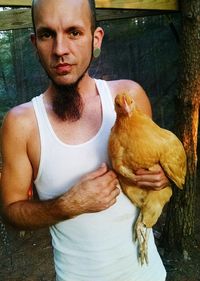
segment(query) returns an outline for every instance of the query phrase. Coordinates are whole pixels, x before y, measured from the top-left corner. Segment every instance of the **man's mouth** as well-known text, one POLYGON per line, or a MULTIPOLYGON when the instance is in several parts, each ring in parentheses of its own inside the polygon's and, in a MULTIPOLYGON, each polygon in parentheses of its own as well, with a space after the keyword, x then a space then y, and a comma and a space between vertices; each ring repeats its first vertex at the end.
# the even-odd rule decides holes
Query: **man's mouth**
POLYGON ((64 63, 62 64, 57 64, 55 67, 55 71, 56 69, 57 74, 62 75, 64 75, 70 72, 71 72, 72 68, 72 65, 70 64, 64 63))

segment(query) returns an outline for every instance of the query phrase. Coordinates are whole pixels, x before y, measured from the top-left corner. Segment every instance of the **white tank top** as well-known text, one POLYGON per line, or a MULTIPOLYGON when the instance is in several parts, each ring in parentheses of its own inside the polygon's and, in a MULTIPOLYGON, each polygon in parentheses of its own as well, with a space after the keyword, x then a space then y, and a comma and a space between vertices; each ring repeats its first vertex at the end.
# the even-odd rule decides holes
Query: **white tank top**
MULTIPOLYGON (((155 245, 152 231, 149 240, 149 266, 144 265, 142 268, 137 259, 137 245, 132 239, 132 226, 138 214, 136 207, 129 201, 125 195, 121 192, 117 199, 117 203, 108 209, 100 212, 80 215, 72 219, 67 220, 50 227, 50 231, 52 238, 52 243, 54 250, 54 257, 57 281, 164 281, 166 276, 165 270, 155 245)), ((57 197, 68 190, 84 175, 98 168, 102 162, 108 162, 107 145, 111 127, 112 127, 116 118, 112 98, 107 83, 102 80, 95 80, 98 91, 101 99, 103 116, 102 124, 97 134, 88 141, 84 143, 76 145, 69 145, 61 141, 56 135, 49 121, 43 101, 43 95, 33 98, 33 104, 39 128, 41 147, 41 153, 39 169, 35 183, 40 199, 45 200, 57 197)))

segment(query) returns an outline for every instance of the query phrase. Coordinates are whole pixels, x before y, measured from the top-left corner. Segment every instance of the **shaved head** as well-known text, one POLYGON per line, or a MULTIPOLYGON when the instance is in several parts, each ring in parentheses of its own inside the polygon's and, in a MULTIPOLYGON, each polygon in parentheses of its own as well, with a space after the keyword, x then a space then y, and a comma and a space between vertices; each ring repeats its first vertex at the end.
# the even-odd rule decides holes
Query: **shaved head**
POLYGON ((74 121, 80 119, 83 107, 81 93, 79 93, 79 82, 85 77, 93 57, 93 50, 98 47, 98 44, 101 40, 103 33, 100 27, 96 29, 95 12, 95 8, 93 0, 33 0, 32 5, 32 17, 35 34, 32 35, 32 41, 35 46, 40 62, 51 81, 51 94, 53 110, 60 119, 74 121))
MULTIPOLYGON (((89 7, 90 7, 91 23, 91 29, 92 33, 95 31, 96 27, 96 13, 95 4, 95 0, 85 0, 83 1, 88 1, 89 7)), ((32 16, 32 20, 34 31, 35 32, 36 32, 35 23, 35 9, 40 2, 45 1, 45 0, 32 0, 32 10, 31 8, 32 16)), ((67 4, 66 7, 67 9, 67 4)), ((46 0, 47 1, 49 0, 46 0)))

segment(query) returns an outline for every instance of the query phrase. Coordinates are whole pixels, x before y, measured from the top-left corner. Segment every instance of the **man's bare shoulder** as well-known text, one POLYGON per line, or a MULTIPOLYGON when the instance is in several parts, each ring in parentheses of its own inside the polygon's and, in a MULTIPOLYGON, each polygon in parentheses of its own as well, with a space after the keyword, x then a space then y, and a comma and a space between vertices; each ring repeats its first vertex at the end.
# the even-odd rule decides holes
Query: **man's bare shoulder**
POLYGON ((27 134, 29 130, 31 130, 34 124, 34 120, 35 120, 33 107, 31 102, 29 102, 14 107, 8 111, 4 118, 2 127, 4 131, 11 130, 15 131, 20 130, 20 133, 24 133, 27 132, 27 134))
POLYGON ((134 99, 139 108, 143 110, 142 111, 151 116, 152 115, 150 102, 148 97, 141 85, 136 82, 131 80, 127 80, 123 79, 124 80, 118 80, 108 81, 108 83, 113 99, 115 99, 116 95, 120 93, 128 93, 133 96, 134 99))
POLYGON ((24 119, 31 117, 29 116, 33 114, 33 107, 32 102, 29 102, 25 103, 18 105, 14 107, 9 110, 5 117, 5 119, 11 119, 13 118, 18 120, 19 119, 26 120, 24 119))
POLYGON ((141 93, 139 92, 144 92, 143 88, 136 82, 135 81, 122 79, 123 80, 116 80, 108 81, 109 87, 111 91, 113 97, 115 98, 115 97, 118 93, 127 92, 135 96, 136 96, 141 93))

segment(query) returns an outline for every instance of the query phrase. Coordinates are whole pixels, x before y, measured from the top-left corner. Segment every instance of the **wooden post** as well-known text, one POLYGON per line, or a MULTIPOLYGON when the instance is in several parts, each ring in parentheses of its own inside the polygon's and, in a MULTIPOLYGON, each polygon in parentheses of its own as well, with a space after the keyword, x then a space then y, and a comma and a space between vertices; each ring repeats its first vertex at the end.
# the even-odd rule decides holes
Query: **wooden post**
POLYGON ((179 118, 178 127, 178 134, 184 145, 187 156, 188 167, 185 187, 183 191, 179 191, 175 188, 174 195, 170 203, 163 237, 165 242, 165 246, 166 250, 178 249, 183 253, 189 253, 194 241, 191 237, 194 237, 195 215, 196 202, 195 201, 197 194, 197 146, 198 126, 199 116, 200 94, 200 50, 199 46, 200 34, 200 1, 192 0, 182 0, 180 8, 182 16, 181 56, 180 79, 180 93, 178 99, 177 114, 177 118, 179 118))

